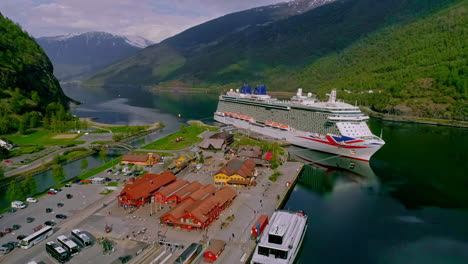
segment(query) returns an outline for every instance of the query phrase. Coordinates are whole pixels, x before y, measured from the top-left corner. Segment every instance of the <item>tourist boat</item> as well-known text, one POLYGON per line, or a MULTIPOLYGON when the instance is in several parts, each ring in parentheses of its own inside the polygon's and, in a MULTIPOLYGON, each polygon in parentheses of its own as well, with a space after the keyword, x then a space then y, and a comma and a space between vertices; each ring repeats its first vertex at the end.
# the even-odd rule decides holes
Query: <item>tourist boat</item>
POLYGON ((281 210, 277 210, 273 214, 268 225, 260 238, 254 252, 251 263, 256 264, 292 264, 297 256, 306 233, 307 227, 307 215, 302 212, 293 212, 281 210))

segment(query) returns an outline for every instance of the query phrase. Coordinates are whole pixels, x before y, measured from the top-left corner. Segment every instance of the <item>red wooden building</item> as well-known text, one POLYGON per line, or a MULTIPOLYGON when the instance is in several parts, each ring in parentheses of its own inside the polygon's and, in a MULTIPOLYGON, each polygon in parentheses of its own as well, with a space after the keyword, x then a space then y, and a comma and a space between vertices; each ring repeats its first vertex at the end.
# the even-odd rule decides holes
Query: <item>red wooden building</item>
POLYGON ((226 242, 222 240, 211 239, 209 243, 209 246, 206 252, 203 254, 205 263, 206 262, 211 263, 217 260, 218 258, 224 250, 226 245, 226 242))
POLYGON ((216 188, 215 186, 211 184, 208 184, 203 187, 192 193, 190 195, 183 198, 183 201, 188 200, 196 201, 198 200, 202 200, 211 195, 215 193, 217 189, 216 188))
POLYGON ((208 195, 202 200, 195 201, 188 199, 181 203, 176 207, 164 215, 160 217, 160 221, 170 226, 180 227, 184 229, 206 229, 213 221, 217 219, 221 211, 228 207, 232 203, 233 199, 237 196, 237 192, 233 189, 229 187, 223 187, 213 195, 208 195))
POLYGON ((176 176, 170 172, 165 172, 162 174, 155 174, 147 173, 131 182, 126 185, 118 196, 118 200, 119 206, 126 207, 134 207, 138 208, 149 202, 153 193, 162 187, 176 180, 176 176))
POLYGON ((188 181, 180 179, 178 179, 165 187, 160 189, 156 192, 154 194, 154 202, 157 203, 164 204, 168 204, 168 197, 184 187, 189 183, 188 181))
POLYGON ((176 205, 183 201, 184 199, 194 192, 200 189, 203 185, 197 181, 196 181, 184 186, 184 187, 177 191, 167 196, 167 204, 172 205, 176 205))

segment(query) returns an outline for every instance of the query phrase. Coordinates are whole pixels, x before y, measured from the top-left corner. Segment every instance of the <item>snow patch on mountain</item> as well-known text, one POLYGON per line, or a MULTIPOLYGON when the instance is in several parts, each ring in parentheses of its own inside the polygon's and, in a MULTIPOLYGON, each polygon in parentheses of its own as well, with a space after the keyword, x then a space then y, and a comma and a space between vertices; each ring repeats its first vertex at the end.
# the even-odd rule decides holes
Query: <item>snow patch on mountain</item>
POLYGON ((128 36, 122 36, 125 40, 125 42, 133 46, 140 48, 144 48, 151 45, 155 44, 155 43, 149 40, 139 36, 130 36, 126 35, 128 36))

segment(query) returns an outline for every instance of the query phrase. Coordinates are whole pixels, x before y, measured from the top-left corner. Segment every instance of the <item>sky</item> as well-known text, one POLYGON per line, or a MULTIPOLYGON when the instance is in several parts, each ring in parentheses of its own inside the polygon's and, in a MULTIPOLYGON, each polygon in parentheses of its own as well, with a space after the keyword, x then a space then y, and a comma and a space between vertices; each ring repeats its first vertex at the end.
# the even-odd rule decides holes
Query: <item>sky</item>
POLYGON ((102 31, 117 34, 142 36, 155 42, 159 42, 188 28, 226 14, 255 7, 284 2, 288 0, 0 0, 0 12, 20 25, 34 37, 53 36, 93 31, 102 31))

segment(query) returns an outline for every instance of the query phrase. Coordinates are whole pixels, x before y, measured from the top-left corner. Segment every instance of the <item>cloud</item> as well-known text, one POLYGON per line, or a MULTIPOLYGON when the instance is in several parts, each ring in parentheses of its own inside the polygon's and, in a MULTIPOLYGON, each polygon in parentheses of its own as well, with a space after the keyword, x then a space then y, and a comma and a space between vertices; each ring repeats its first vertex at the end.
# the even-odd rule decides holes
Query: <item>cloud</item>
POLYGON ((117 34, 136 35, 142 36, 157 42, 176 34, 188 28, 225 14, 259 6, 282 2, 282 0, 169 0, 1 0, 0 9, 4 14, 20 24, 35 37, 41 36, 60 35, 74 32, 103 31, 117 34))

